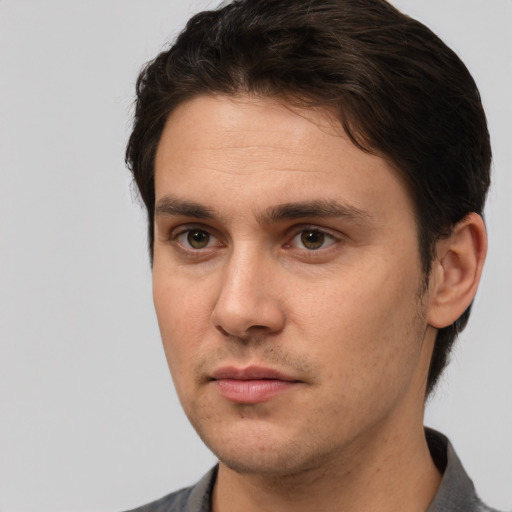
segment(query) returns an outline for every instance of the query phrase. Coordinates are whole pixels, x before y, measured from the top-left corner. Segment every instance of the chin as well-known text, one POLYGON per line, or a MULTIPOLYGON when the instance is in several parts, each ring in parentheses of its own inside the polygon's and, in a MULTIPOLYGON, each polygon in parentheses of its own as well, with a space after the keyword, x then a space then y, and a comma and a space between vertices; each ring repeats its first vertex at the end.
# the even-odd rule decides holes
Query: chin
POLYGON ((327 446, 324 451, 310 439, 306 442, 302 438, 274 430, 267 425, 263 426, 259 427, 237 429, 233 431, 224 432, 220 436, 218 431, 211 435, 196 429, 202 440, 225 467, 237 473, 281 477, 306 473, 322 466, 331 451, 327 446))
POLYGON ((263 454, 259 450, 252 453, 222 453, 216 454, 220 462, 231 470, 239 474, 272 476, 277 477, 291 476, 312 470, 317 466, 310 461, 301 460, 288 454, 279 453, 263 454))
POLYGON ((299 445, 293 448, 285 450, 281 449, 275 449, 270 453, 256 450, 250 453, 247 449, 244 453, 218 453, 217 455, 221 463, 231 470, 239 474, 252 475, 269 476, 282 479, 286 477, 295 477, 299 475, 315 474, 319 471, 323 472, 328 456, 317 454, 306 453, 299 445))

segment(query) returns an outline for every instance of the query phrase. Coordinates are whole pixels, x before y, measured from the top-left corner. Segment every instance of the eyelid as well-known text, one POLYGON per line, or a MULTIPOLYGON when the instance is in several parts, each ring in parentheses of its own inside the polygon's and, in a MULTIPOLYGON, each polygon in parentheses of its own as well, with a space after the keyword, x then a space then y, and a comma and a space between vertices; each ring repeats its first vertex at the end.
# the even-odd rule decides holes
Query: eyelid
MULTIPOLYGON (((310 255, 313 257, 314 253, 324 252, 334 245, 345 240, 345 235, 339 231, 313 224, 301 224, 294 226, 287 230, 286 241, 282 247, 286 249, 294 249, 310 255), (293 244, 293 240, 302 233, 309 231, 314 231, 324 234, 329 243, 317 249, 310 249, 293 244)), ((217 229, 202 223, 192 222, 194 223, 181 224, 169 230, 168 240, 182 251, 191 254, 189 255, 204 253, 217 247, 225 247, 225 242, 221 234, 219 234, 217 229), (203 231, 209 235, 213 239, 214 243, 209 243, 207 247, 201 248, 194 248, 185 243, 179 241, 178 238, 194 230, 203 231)))
POLYGON ((174 243, 180 247, 183 251, 187 251, 191 253, 197 253, 211 249, 213 247, 223 245, 220 239, 220 237, 214 229, 209 226, 197 223, 191 223, 189 224, 183 224, 170 230, 169 235, 169 241, 174 243), (180 237, 186 235, 192 231, 202 231, 208 234, 213 240, 217 242, 217 244, 208 244, 208 246, 200 249, 192 247, 178 240, 180 237))
POLYGON ((215 236, 213 228, 210 227, 203 224, 194 222, 189 222, 191 223, 186 223, 180 224, 169 229, 169 238, 174 239, 178 236, 186 232, 193 230, 201 230, 209 233, 215 236))
POLYGON ((337 243, 337 242, 341 242, 344 238, 342 234, 338 232, 333 232, 333 230, 316 225, 312 224, 302 224, 304 225, 295 226, 291 229, 285 245, 286 248, 290 247, 305 251, 311 253, 320 251, 329 247, 337 243), (321 233, 331 240, 332 242, 323 247, 316 249, 308 249, 304 247, 293 247, 292 242, 296 237, 307 231, 317 232, 321 233))

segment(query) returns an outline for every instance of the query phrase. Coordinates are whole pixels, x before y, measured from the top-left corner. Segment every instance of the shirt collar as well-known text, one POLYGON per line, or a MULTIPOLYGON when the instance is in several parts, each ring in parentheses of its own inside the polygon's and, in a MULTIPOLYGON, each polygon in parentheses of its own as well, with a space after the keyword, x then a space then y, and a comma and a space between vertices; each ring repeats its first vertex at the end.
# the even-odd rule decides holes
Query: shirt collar
POLYGON ((427 511, 428 512, 443 512, 447 511, 456 512, 476 512, 488 510, 481 502, 477 496, 473 483, 462 466, 461 462, 448 439, 440 433, 432 429, 426 428, 425 433, 430 452, 433 460, 439 470, 442 474, 442 480, 437 492, 427 511))

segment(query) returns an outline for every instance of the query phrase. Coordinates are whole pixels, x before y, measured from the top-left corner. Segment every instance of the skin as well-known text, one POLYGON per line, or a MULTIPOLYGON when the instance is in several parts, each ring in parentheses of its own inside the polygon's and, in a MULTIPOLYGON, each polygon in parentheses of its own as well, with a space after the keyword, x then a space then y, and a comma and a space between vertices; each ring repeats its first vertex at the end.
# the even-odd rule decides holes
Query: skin
MULTIPOLYGON (((413 204, 402 181, 385 159, 359 151, 348 139, 326 110, 295 110, 269 98, 204 96, 183 103, 170 115, 158 147, 155 165, 156 210, 153 279, 154 301, 167 359, 182 406, 198 434, 221 461, 212 503, 215 512, 266 510, 406 510, 426 511, 441 478, 430 458, 422 427, 426 378, 437 328, 451 319, 439 297, 453 304, 453 289, 444 285, 447 276, 457 283, 465 273, 435 264, 427 291, 421 269, 413 204), (256 366, 279 371, 292 381, 278 393, 256 404, 225 398, 213 376, 222 367, 243 369, 256 366)), ((450 265, 463 259, 450 253, 450 265)))

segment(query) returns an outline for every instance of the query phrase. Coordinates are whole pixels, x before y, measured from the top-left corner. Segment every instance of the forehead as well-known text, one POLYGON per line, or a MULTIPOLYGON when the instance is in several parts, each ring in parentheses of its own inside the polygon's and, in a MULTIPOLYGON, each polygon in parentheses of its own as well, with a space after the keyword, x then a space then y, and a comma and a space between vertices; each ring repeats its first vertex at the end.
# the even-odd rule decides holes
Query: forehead
POLYGON ((350 141, 336 118, 326 109, 294 108, 275 99, 244 96, 200 96, 178 106, 169 117, 158 146, 155 163, 155 180, 156 202, 168 193, 208 204, 223 204, 225 208, 250 206, 256 210, 268 207, 277 202, 319 200, 335 201, 349 204, 355 208, 379 217, 387 207, 390 199, 400 197, 399 206, 412 212, 412 206, 406 189, 396 171, 384 158, 363 152, 350 141))

